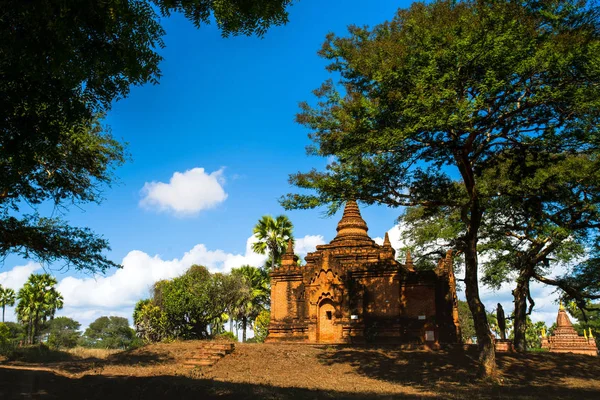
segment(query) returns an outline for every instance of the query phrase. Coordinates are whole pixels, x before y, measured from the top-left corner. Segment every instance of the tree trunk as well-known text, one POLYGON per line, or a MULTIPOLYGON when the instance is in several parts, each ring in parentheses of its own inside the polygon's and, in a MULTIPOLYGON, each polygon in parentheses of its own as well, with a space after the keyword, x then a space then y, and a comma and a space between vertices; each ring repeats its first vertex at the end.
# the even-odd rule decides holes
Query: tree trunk
POLYGON ((478 237, 478 233, 483 213, 475 194, 467 214, 465 209, 463 219, 467 224, 467 232, 465 238, 465 292, 468 304, 473 317, 479 351, 479 363, 480 361, 478 375, 482 378, 497 380, 498 374, 495 357, 495 350, 494 339, 490 329, 484 305, 481 301, 479 293, 478 270, 478 256, 477 251, 478 237))
POLYGON ((32 337, 32 343, 33 345, 36 339, 38 328, 38 324, 39 312, 36 311, 35 318, 33 322, 32 337))
POLYGON ((469 155, 470 149, 468 145, 466 148, 455 150, 454 155, 457 166, 462 176, 465 187, 470 198, 469 204, 461 210, 461 218, 466 228, 466 233, 464 238, 465 270, 465 292, 468 304, 473 317, 479 351, 479 376, 483 378, 497 380, 498 374, 495 357, 495 349, 493 337, 488 323, 484 305, 481 301, 479 294, 477 245, 479 230, 483 215, 483 210, 479 201, 475 176, 469 155))
POLYGON ((526 352, 526 327, 527 305, 527 299, 529 288, 529 276, 525 271, 521 271, 517 280, 517 285, 513 292, 514 302, 515 306, 514 313, 514 345, 517 352, 526 352))
POLYGON ((242 330, 243 328, 242 337, 243 335, 242 341, 245 342, 246 342, 246 336, 247 322, 247 318, 245 317, 243 317, 242 322, 242 330))
POLYGON ((4 324, 5 320, 5 305, 3 305, 2 310, 2 321, 4 324))
POLYGON ((476 242, 468 246, 465 252, 466 267, 465 282, 466 289, 465 290, 468 304, 473 317, 477 340, 480 353, 479 358, 480 364, 479 377, 495 379, 497 376, 497 372, 495 356, 495 350, 493 338, 488 322, 484 306, 480 299, 479 292, 477 274, 478 260, 477 262, 476 242))

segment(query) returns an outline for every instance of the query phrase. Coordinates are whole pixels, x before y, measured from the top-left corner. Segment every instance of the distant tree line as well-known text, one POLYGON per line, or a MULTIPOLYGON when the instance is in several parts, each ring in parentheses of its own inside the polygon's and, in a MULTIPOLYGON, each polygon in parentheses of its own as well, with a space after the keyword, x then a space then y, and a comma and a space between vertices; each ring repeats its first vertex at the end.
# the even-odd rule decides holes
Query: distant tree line
POLYGON ((13 289, 0 287, 0 304, 3 316, 0 326, 0 352, 5 353, 10 352, 13 348, 35 345, 42 343, 53 349, 66 349, 78 346, 114 349, 125 349, 137 345, 140 341, 126 318, 114 316, 103 316, 93 321, 84 332, 80 331, 81 324, 71 318, 63 316, 55 318, 55 312, 63 308, 63 296, 56 290, 57 280, 49 274, 32 274, 17 294, 13 289), (17 322, 4 322, 4 315, 6 306, 16 305, 17 322))

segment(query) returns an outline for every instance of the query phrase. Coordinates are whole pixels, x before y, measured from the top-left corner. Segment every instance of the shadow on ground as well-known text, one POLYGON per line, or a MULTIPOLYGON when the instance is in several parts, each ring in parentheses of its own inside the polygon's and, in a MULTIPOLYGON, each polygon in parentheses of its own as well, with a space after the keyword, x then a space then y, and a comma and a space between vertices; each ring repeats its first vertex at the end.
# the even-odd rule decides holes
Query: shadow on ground
POLYGON ((14 365, 24 367, 32 366, 37 367, 41 366, 49 368, 53 368, 70 373, 81 373, 86 371, 99 369, 107 365, 116 366, 143 366, 174 362, 174 358, 169 353, 159 353, 149 350, 143 348, 120 352, 109 356, 105 358, 99 358, 87 356, 83 357, 67 352, 59 350, 50 349, 44 346, 36 346, 27 348, 19 349, 11 354, 7 361, 14 365))
POLYGON ((512 398, 539 398, 542 392, 554 398, 600 399, 599 387, 576 387, 577 383, 567 386, 565 380, 586 382, 600 380, 600 358, 582 355, 547 353, 531 353, 521 354, 497 353, 497 361, 502 377, 502 385, 484 384, 477 380, 477 349, 473 348, 465 351, 461 348, 447 350, 433 351, 420 350, 414 351, 399 350, 392 347, 368 347, 364 348, 339 346, 320 353, 319 361, 327 366, 339 363, 351 365, 355 372, 371 378, 443 393, 450 397, 463 398, 473 397, 512 398))
POLYGON ((71 399, 92 400, 96 399, 125 400, 142 399, 146 400, 165 399, 227 399, 342 399, 389 399, 398 398, 397 396, 373 394, 343 392, 331 390, 323 391, 300 388, 288 388, 238 383, 222 382, 204 379, 196 379, 180 376, 165 376, 143 377, 88 375, 78 378, 70 378, 45 371, 22 370, 6 368, 0 368, 0 399, 6 400, 21 399, 52 400, 57 399, 71 399))

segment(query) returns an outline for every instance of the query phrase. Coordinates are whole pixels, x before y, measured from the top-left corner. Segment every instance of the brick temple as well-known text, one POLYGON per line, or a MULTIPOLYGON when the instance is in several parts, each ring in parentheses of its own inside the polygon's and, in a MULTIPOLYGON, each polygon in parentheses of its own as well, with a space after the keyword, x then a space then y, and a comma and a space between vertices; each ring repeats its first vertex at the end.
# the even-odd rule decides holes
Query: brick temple
POLYGON ((397 261, 387 233, 383 245, 378 245, 368 235, 368 228, 355 201, 348 201, 337 227, 337 236, 328 244, 317 246, 316 250, 305 257, 306 264, 300 267, 291 242, 282 258, 281 266, 271 272, 271 319, 267 342, 279 342, 288 341, 308 343, 415 343, 435 345, 445 343, 459 343, 460 337, 456 292, 451 253, 439 261, 436 270, 415 271, 409 251, 403 264, 397 261))
POLYGON ((548 336, 542 333, 542 348, 547 348, 550 352, 584 354, 597 356, 598 352, 595 340, 590 329, 590 335, 580 336, 573 327, 568 315, 561 303, 557 317, 557 326, 552 335, 548 336))

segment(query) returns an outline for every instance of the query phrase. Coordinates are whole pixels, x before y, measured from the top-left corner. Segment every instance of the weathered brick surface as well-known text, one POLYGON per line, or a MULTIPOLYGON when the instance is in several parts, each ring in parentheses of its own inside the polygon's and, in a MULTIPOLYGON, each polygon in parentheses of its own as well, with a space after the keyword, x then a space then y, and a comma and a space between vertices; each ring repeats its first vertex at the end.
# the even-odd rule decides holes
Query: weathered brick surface
POLYGON ((550 352, 583 354, 597 356, 598 352, 595 339, 590 330, 590 335, 580 336, 574 328, 566 312, 561 304, 557 317, 557 326, 553 334, 547 337, 542 334, 542 348, 547 348, 550 352))
POLYGON ((291 243, 282 259, 282 265, 272 272, 271 321, 267 342, 290 341, 313 343, 340 343, 367 342, 456 343, 460 339, 454 278, 450 254, 441 261, 436 271, 420 272, 415 271, 409 253, 405 265, 397 262, 387 234, 383 246, 377 245, 367 234, 368 229, 355 202, 349 200, 337 228, 338 234, 331 243, 317 247, 316 251, 305 256, 306 265, 299 267, 291 243))

